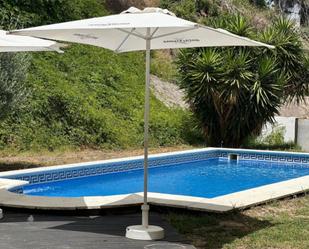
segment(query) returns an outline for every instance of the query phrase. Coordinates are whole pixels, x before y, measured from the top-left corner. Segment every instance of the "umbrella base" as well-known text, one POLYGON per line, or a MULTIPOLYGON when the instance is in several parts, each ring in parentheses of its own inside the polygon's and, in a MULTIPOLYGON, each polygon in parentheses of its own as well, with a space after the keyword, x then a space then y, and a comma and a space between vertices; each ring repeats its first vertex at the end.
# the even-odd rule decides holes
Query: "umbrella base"
POLYGON ((147 228, 141 225, 133 225, 135 226, 130 226, 126 228, 126 237, 131 239, 142 240, 159 240, 164 238, 164 229, 158 226, 155 226, 149 225, 147 228))

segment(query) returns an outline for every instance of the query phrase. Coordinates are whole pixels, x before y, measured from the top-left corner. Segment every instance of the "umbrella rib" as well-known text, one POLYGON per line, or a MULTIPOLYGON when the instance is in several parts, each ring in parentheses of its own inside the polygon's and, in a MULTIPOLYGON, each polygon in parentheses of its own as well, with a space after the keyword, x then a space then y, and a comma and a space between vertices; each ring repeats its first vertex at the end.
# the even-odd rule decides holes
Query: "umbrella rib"
POLYGON ((131 35, 132 35, 136 28, 132 28, 130 32, 128 33, 127 34, 124 39, 123 39, 119 45, 116 49, 115 51, 118 52, 119 52, 119 51, 123 44, 127 41, 130 36, 131 35))
POLYGON ((152 37, 152 39, 155 39, 164 37, 175 34, 187 32, 198 28, 198 26, 193 26, 195 27, 192 27, 178 31, 173 32, 169 33, 156 36, 152 37))
POLYGON ((136 29, 134 33, 135 34, 140 35, 140 36, 145 38, 147 36, 145 36, 137 31, 136 29))
POLYGON ((136 33, 129 31, 128 31, 124 29, 118 28, 118 30, 123 32, 137 37, 142 39, 146 40, 146 37, 136 33))
POLYGON ((150 37, 153 38, 154 34, 159 30, 159 27, 157 27, 152 33, 150 37))

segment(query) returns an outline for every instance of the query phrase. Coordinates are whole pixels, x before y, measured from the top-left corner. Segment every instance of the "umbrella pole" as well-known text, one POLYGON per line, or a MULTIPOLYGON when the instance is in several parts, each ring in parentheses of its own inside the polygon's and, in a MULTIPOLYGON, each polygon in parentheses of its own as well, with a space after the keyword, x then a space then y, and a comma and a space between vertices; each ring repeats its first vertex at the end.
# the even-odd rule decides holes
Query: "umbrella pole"
POLYGON ((149 222, 149 207, 147 199, 148 189, 148 158, 149 136, 149 127, 150 97, 150 42, 151 44, 150 35, 150 30, 148 27, 147 31, 147 35, 146 44, 146 64, 145 85, 145 94, 144 121, 144 193, 143 197, 142 214, 142 225, 146 228, 148 228, 149 222))
POLYGON ((146 48, 146 68, 145 81, 146 79, 145 88, 145 94, 144 125, 144 195, 143 204, 141 208, 142 210, 142 225, 136 225, 127 227, 126 232, 126 237, 131 239, 144 240, 158 240, 164 238, 164 229, 158 226, 149 225, 149 207, 147 198, 148 190, 148 152, 149 130, 149 123, 150 101, 150 61, 151 39, 151 29, 147 27, 146 48))

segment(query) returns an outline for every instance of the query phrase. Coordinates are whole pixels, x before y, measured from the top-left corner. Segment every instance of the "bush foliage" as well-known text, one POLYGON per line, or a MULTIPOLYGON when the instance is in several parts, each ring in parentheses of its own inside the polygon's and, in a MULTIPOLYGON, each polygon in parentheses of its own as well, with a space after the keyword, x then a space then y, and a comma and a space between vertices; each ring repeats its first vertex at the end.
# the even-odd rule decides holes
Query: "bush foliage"
POLYGON ((4 119, 11 113, 18 110, 18 109, 24 102, 26 98, 27 94, 27 90, 25 86, 25 82, 27 75, 27 71, 29 66, 29 62, 30 58, 28 54, 22 53, 23 54, 5 53, 0 53, 0 121, 4 119))
POLYGON ((12 24, 15 26, 17 24, 24 27, 41 25, 80 19, 106 15, 108 12, 105 7, 104 0, 100 1, 96 0, 0 0, 0 6, 1 22, 7 26, 12 24))
MULTIPOLYGON (((27 78, 25 85, 29 93, 27 101, 17 112, 11 113, 0 125, 0 148, 12 147, 21 150, 36 150, 47 149, 52 150, 64 146, 111 148, 141 147, 143 139, 143 118, 145 61, 143 53, 129 53, 119 55, 101 48, 72 44, 66 49, 64 54, 57 54, 49 52, 33 53, 27 78)), ((6 29, 12 26, 31 26, 104 15, 109 12, 105 9, 104 1, 88 0, 57 0, 53 1, 41 0, 33 0, 29 1, 1 1, 2 25, 6 29)), ((156 146, 169 145, 183 143, 189 134, 183 127, 183 120, 189 119, 189 113, 182 110, 170 110, 152 95, 151 100, 151 116, 150 123, 151 145, 156 146)))
POLYGON ((301 149, 299 146, 292 142, 288 142, 284 141, 284 139, 285 127, 279 126, 273 126, 272 128, 272 132, 264 136, 254 137, 249 137, 245 142, 243 146, 244 148, 268 150, 285 150, 300 151, 301 149))
MULTIPOLYGON (((49 53, 34 54, 29 76, 27 82, 27 87, 31 92, 28 102, 20 112, 10 116, 1 126, 1 142, 3 147, 9 144, 22 149, 38 149, 42 147, 52 150, 60 146, 66 145, 111 148, 135 147, 142 145, 143 128, 144 60, 143 53, 132 53, 119 55, 100 48, 78 45, 72 45, 64 54, 60 55, 49 53)), ((170 110, 152 96, 151 103, 151 121, 150 130, 153 145, 163 145, 179 143, 183 142, 182 123, 182 118, 187 115, 183 110, 170 110)))

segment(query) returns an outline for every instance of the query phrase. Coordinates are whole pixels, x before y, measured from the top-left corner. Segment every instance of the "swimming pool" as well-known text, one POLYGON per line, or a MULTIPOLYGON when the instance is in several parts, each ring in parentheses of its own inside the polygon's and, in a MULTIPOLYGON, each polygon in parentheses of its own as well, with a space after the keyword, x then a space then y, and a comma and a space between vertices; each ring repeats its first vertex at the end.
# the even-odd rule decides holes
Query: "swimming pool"
MULTIPOLYGON (((211 211, 227 211, 237 207, 245 207, 273 199, 309 190, 309 154, 303 153, 294 153, 213 148, 194 150, 152 155, 149 161, 149 200, 152 205, 164 205, 211 211), (231 160, 234 156, 238 160, 231 160)), ((143 157, 134 157, 132 158, 117 159, 95 162, 83 163, 0 173, 0 205, 41 209, 92 209, 114 207, 138 204, 142 203, 143 179, 143 157), (3 178, 13 182, 1 191, 1 182, 3 178)))
MULTIPOLYGON (((210 159, 206 160, 174 164, 165 166, 150 168, 149 173, 149 191, 152 192, 190 196, 211 198, 244 190, 299 177, 309 175, 309 165, 299 165, 274 162, 244 161, 240 161, 224 159, 210 159)), ((22 188, 23 194, 30 195, 57 197, 103 196, 134 193, 143 191, 143 170, 133 170, 66 180, 37 184, 27 185, 22 188)))

